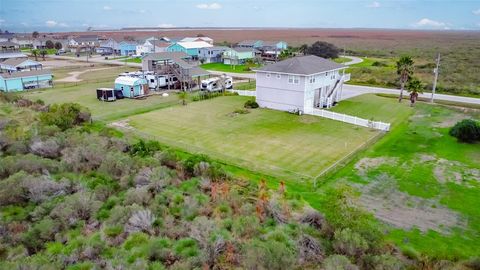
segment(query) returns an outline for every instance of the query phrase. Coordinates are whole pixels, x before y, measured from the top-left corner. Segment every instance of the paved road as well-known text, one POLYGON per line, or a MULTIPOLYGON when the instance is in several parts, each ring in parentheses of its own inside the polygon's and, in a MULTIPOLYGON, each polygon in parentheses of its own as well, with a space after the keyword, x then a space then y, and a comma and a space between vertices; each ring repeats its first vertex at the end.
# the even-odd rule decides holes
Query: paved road
POLYGON ((343 63, 345 65, 351 65, 360 63, 364 61, 362 58, 354 56, 343 56, 343 57, 351 59, 351 61, 343 63))
MULTIPOLYGON (((346 99, 363 94, 368 93, 379 93, 392 94, 399 95, 400 89, 390 89, 377 87, 361 86, 344 84, 343 89, 342 99, 346 99)), ((435 94, 435 100, 441 100, 457 102, 475 104, 480 104, 480 98, 475 98, 459 96, 440 94, 435 94)), ((432 93, 426 92, 422 93, 424 94, 419 94, 419 97, 426 98, 430 98, 432 93)), ((404 94, 408 96, 408 92, 404 90, 404 94)))

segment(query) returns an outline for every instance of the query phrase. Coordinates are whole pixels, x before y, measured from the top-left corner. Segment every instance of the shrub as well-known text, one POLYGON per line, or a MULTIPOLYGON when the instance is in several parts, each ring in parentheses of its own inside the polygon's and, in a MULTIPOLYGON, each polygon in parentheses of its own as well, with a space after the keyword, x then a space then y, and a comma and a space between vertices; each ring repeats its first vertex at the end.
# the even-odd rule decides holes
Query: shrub
POLYGON ((244 105, 245 108, 254 109, 259 107, 258 103, 254 100, 250 99, 246 101, 244 105))
POLYGON ((186 172, 190 174, 190 175, 194 175, 196 165, 200 163, 201 162, 208 162, 210 161, 208 157, 205 155, 190 155, 187 159, 183 160, 182 164, 186 172))
POLYGON ((368 257, 368 259, 364 259, 369 269, 382 270, 400 270, 405 269, 405 265, 397 258, 391 255, 387 254, 382 254, 384 255, 377 255, 368 257))
POLYGON ((239 109, 235 109, 233 112, 233 114, 248 114, 250 111, 247 109, 241 108, 239 109))
POLYGON ((32 154, 26 154, 28 155, 23 155, 9 156, 2 158, 2 162, 0 162, 0 177, 6 177, 22 170, 28 173, 32 174, 36 174, 48 171, 53 173, 60 172, 61 168, 60 164, 56 161, 36 156, 32 154))
POLYGON ((54 138, 53 138, 48 139, 43 141, 38 139, 33 141, 30 145, 30 150, 33 154, 46 158, 55 158, 59 157, 61 148, 60 147, 60 146, 54 138))
POLYGON ((275 241, 262 242, 257 240, 253 240, 245 246, 245 251, 243 259, 243 263, 245 268, 252 269, 270 269, 274 270, 279 269, 293 269, 296 259, 296 255, 294 251, 288 247, 283 243, 275 241))
POLYGON ((357 270, 359 269, 356 265, 352 264, 348 258, 344 256, 340 255, 333 255, 326 258, 323 263, 323 266, 325 270, 357 270))
POLYGON ((477 121, 470 119, 465 119, 459 122, 458 122, 451 128, 449 133, 450 135, 455 137, 460 141, 468 143, 471 143, 475 141, 480 140, 480 125, 477 121))
POLYGON ((140 205, 147 206, 152 198, 152 196, 149 191, 147 187, 140 187, 138 188, 130 188, 127 192, 125 196, 125 204, 128 205, 135 204, 140 205))
POLYGON ((139 141, 131 146, 130 151, 131 155, 143 157, 152 156, 158 151, 162 149, 159 142, 151 140, 146 141, 142 139, 139 140, 139 141))
POLYGON ((88 194, 83 192, 79 192, 66 198, 64 202, 59 204, 54 208, 50 214, 51 218, 62 220, 63 225, 68 227, 76 225, 78 221, 82 220, 89 221, 99 209, 102 203, 94 199, 92 194, 88 194))
POLYGON ((333 246, 336 252, 350 256, 359 256, 363 255, 368 248, 368 244, 366 240, 357 233, 348 228, 335 232, 333 246))
POLYGON ((150 210, 146 209, 148 210, 142 210, 134 212, 129 219, 124 229, 128 232, 145 232, 151 234, 152 232, 152 226, 155 219, 154 215, 152 214, 150 210))
POLYGON ((90 121, 91 117, 90 113, 87 108, 83 107, 78 104, 74 103, 65 103, 63 104, 55 104, 51 106, 48 112, 44 112, 40 114, 40 119, 43 124, 48 125, 54 125, 58 127, 62 130, 66 130, 80 124, 90 121))
POLYGON ((174 245, 174 250, 176 255, 181 257, 183 258, 187 258, 196 256, 200 253, 197 246, 197 242, 193 239, 189 238, 182 238, 177 241, 174 245))

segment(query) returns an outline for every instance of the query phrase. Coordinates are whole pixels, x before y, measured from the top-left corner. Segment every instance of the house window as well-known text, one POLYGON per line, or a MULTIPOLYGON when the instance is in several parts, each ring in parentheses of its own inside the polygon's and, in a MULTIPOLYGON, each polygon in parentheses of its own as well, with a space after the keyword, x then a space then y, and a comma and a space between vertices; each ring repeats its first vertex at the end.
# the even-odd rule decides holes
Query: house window
POLYGON ((281 74, 277 74, 276 77, 277 79, 281 79, 281 74))
POLYGON ((315 81, 315 76, 310 76, 309 79, 310 84, 311 83, 315 83, 316 79, 315 81))
POLYGON ((271 74, 270 73, 266 73, 266 78, 270 78, 271 76, 271 74))
POLYGON ((326 72, 325 74, 326 78, 328 76, 328 72, 326 72))
POLYGON ((299 77, 297 77, 299 76, 289 75, 288 79, 288 83, 293 84, 298 84, 299 82, 299 77))

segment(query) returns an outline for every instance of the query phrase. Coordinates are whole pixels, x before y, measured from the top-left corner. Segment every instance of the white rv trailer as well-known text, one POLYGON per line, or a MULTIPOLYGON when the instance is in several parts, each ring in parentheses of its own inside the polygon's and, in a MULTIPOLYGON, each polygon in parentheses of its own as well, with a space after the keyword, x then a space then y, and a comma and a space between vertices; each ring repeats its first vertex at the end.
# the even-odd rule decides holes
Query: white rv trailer
POLYGON ((225 89, 231 89, 233 86, 233 80, 231 76, 222 76, 220 77, 214 77, 206 79, 201 81, 200 89, 206 91, 218 91, 222 90, 223 84, 222 86, 222 81, 223 79, 225 89))

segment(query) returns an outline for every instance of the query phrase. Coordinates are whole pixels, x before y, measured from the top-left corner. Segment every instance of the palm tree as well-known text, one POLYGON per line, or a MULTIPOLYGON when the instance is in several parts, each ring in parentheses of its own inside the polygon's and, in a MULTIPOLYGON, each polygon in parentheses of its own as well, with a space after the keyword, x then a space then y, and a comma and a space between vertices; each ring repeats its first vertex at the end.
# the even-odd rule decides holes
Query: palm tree
POLYGON ((419 93, 423 93, 424 86, 422 84, 420 80, 416 78, 412 78, 408 83, 406 86, 406 87, 410 92, 410 96, 411 106, 415 106, 414 105, 417 100, 418 96, 419 93))
POLYGON ((401 102, 403 98, 403 93, 405 85, 413 73, 414 62, 410 56, 402 56, 396 63, 397 71, 397 73, 400 77, 400 81, 401 87, 400 91, 399 102, 401 102))
POLYGON ((306 44, 301 45, 298 49, 298 51, 302 53, 304 55, 306 55, 307 49, 308 51, 308 45, 306 44))
POLYGON ((35 57, 35 61, 38 61, 38 50, 34 49, 36 50, 32 50, 32 52, 31 52, 34 57, 35 57))
POLYGON ((185 106, 186 104, 187 106, 187 101, 186 103, 187 97, 187 93, 185 91, 181 91, 178 96, 180 101, 183 103, 181 104, 185 106))
POLYGON ((47 53, 47 51, 45 50, 41 50, 40 53, 43 59, 44 62, 45 60, 45 56, 47 53))
POLYGON ((291 49, 289 48, 288 48, 284 50, 279 54, 279 59, 282 60, 289 58, 293 56, 293 53, 291 49))

